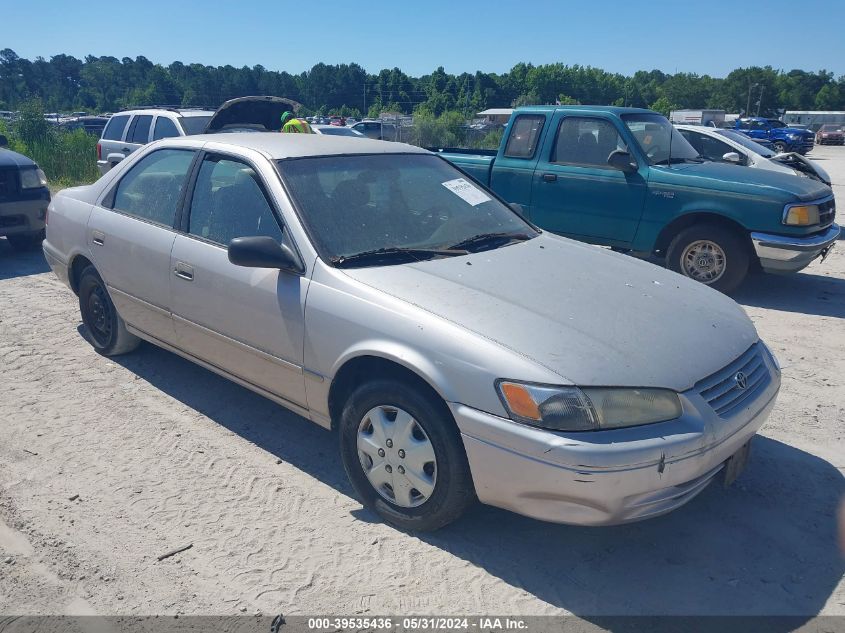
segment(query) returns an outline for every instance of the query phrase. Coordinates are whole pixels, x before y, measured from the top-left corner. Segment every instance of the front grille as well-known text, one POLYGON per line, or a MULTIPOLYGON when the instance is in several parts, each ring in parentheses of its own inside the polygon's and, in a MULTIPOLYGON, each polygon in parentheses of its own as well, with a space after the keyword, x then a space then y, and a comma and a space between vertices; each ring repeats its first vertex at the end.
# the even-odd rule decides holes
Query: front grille
POLYGON ((820 225, 823 227, 832 224, 835 219, 835 198, 830 198, 830 199, 818 205, 819 207, 819 213, 820 225))
POLYGON ((760 343, 756 343, 737 359, 721 370, 702 380, 696 385, 696 389, 720 417, 726 418, 738 412, 745 406, 749 404, 763 392, 771 382, 771 376, 767 365, 764 359, 764 352, 760 343), (746 388, 741 388, 737 377, 741 372, 745 377, 746 388))
POLYGON ((24 216, 20 215, 10 215, 6 216, 0 216, 0 226, 5 228, 9 227, 20 226, 26 224, 26 220, 24 216))
POLYGON ((17 196, 18 190, 18 171, 15 167, 14 169, 0 169, 0 200, 10 199, 17 196))

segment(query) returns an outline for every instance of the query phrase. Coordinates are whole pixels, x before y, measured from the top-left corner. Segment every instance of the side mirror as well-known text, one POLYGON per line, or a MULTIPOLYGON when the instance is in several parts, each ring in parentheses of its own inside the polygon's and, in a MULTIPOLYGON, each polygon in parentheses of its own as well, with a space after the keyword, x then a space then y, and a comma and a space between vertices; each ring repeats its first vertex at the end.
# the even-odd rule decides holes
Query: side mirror
POLYGON ((509 203, 509 207, 523 219, 527 219, 523 208, 521 204, 515 203, 509 203))
POLYGON ((740 154, 736 152, 727 152, 722 156, 722 160, 732 163, 736 164, 740 164, 742 161, 740 154))
POLYGON ((236 237, 228 244, 228 259, 232 264, 245 267, 260 268, 273 268, 298 273, 303 272, 303 267, 298 257, 291 248, 267 236, 236 237))
POLYGON ((615 150, 609 154, 607 162, 610 166, 626 173, 632 173, 637 171, 638 166, 632 157, 629 152, 621 150, 615 150))
POLYGON ((8 140, 6 136, 4 135, 0 135, 0 147, 4 147, 8 146, 8 140))

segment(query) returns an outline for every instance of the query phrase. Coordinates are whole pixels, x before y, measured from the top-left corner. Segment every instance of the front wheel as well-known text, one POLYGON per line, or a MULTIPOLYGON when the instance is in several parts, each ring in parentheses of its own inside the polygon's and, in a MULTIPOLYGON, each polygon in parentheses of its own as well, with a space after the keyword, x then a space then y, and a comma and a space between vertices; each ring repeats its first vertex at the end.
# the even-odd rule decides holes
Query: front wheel
POLYGON ((81 274, 79 284, 79 302, 82 321, 89 333, 89 339, 96 351, 105 356, 112 356, 130 352, 140 344, 140 339, 128 331, 123 320, 117 312, 103 281, 93 266, 88 266, 81 274))
POLYGON ((667 266, 674 271, 712 287, 724 293, 729 293, 740 285, 747 275, 750 261, 748 247, 744 240, 734 231, 720 226, 709 224, 703 224, 690 227, 680 232, 672 241, 667 251, 667 266))
POLYGON ((786 152, 788 148, 787 147, 785 143, 781 142, 774 142, 773 145, 773 149, 778 153, 782 153, 786 152))
POLYGON ((414 531, 428 531, 437 529, 456 520, 476 498, 461 438, 447 407, 433 396, 405 382, 393 380, 378 380, 361 386, 353 393, 344 408, 339 427, 341 457, 348 477, 362 502, 388 522, 402 529, 414 531))

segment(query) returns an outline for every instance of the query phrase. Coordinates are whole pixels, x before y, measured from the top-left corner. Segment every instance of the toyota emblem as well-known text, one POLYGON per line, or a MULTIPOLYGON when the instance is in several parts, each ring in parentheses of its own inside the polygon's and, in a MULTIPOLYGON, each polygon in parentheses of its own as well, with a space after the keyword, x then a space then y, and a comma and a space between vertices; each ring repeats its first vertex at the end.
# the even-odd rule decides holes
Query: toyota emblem
POLYGON ((745 390, 747 387, 747 376, 743 372, 739 372, 735 375, 734 379, 737 386, 740 390, 745 390))

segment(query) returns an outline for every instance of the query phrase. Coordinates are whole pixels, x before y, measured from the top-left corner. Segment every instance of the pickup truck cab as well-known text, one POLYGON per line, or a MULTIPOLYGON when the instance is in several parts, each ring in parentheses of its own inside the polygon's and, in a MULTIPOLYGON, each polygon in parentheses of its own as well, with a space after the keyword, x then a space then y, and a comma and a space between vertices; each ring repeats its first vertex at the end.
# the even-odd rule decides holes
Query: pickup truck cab
POLYGON ((814 133, 805 129, 791 127, 779 120, 760 117, 736 119, 735 128, 753 139, 763 139, 771 142, 774 150, 779 153, 788 152, 796 152, 804 155, 813 149, 815 141, 814 133))
POLYGON ((439 154, 509 202, 521 206, 526 217, 535 224, 557 234, 641 255, 663 257, 668 268, 726 292, 738 286, 753 266, 771 272, 794 272, 806 267, 814 258, 825 255, 838 238, 840 229, 834 222, 834 197, 830 188, 818 180, 706 161, 662 115, 644 109, 588 106, 538 106, 517 109, 509 121, 499 151, 439 150, 439 154))

